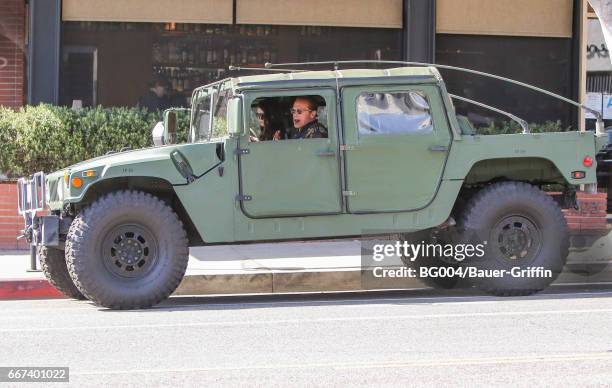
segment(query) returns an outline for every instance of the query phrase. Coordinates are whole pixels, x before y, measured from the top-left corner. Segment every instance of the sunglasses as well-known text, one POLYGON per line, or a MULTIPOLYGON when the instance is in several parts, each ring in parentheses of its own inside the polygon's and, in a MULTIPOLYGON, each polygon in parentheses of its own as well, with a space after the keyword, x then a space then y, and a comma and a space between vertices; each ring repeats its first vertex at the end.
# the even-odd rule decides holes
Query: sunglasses
POLYGON ((314 110, 307 109, 291 108, 290 111, 291 114, 301 114, 305 112, 310 112, 314 110))
POLYGON ((264 114, 262 113, 256 113, 256 115, 257 119, 262 120, 265 118, 264 114))

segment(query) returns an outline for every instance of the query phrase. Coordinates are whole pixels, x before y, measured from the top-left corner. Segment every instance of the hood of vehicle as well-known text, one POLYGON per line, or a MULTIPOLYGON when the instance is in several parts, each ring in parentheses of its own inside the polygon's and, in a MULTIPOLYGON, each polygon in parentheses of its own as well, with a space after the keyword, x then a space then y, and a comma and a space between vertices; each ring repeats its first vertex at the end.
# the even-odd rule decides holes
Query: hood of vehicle
POLYGON ((122 163, 126 161, 144 160, 144 159, 148 160, 152 158, 162 157, 166 157, 170 152, 176 148, 176 144, 171 146, 155 147, 112 153, 89 159, 69 166, 62 170, 82 170, 109 164, 122 163))

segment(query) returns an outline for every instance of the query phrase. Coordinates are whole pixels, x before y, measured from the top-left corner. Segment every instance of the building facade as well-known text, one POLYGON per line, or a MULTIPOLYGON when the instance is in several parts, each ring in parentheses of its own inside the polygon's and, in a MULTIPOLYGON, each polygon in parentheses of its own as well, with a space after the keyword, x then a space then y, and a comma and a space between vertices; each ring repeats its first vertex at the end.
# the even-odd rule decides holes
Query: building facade
MULTIPOLYGON (((586 51, 586 104, 590 107, 601 112, 607 126, 612 125, 612 62, 610 58, 609 50, 605 41, 601 23, 593 9, 589 5, 587 15, 587 34, 586 38, 587 42, 586 51)), ((594 120, 594 116, 589 114, 587 116, 589 122, 594 120)))
MULTIPOLYGON (((45 102, 70 106, 134 106, 153 80, 162 79, 166 84, 173 105, 187 105, 193 88, 219 78, 239 74, 228 70, 229 65, 256 67, 266 62, 301 62, 358 59, 402 60, 432 62, 471 68, 527 82, 573 99, 581 99, 583 95, 585 50, 583 38, 587 31, 586 0, 518 0, 510 2, 499 0, 313 0, 305 3, 297 0, 185 0, 178 2, 148 0, 3 0, 14 16, 25 15, 20 36, 12 35, 27 52, 27 67, 18 99, 31 104, 45 102)), ((531 122, 560 120, 566 125, 576 125, 579 117, 575 109, 529 91, 450 71, 442 71, 450 91, 511 111, 531 122)), ((486 122, 491 119, 485 112, 475 112, 472 118, 486 122)), ((16 25, 7 20, 2 25, 16 25)))
MULTIPOLYGON (((265 62, 302 62, 357 59, 432 62, 475 69, 523 81, 576 100, 583 100, 586 93, 587 31, 587 0, 308 0, 103 0, 0 0, 0 105, 18 107, 27 104, 49 103, 70 106, 135 106, 154 80, 162 80, 169 92, 169 103, 174 106, 188 105, 193 88, 220 78, 245 73, 229 72, 228 65, 259 67, 265 62)), ((559 120, 562 125, 575 127, 584 120, 574 107, 515 86, 444 69, 442 73, 450 92, 480 101, 513 113, 533 124, 559 120)), ((480 125, 488 125, 501 117, 470 107, 470 119, 480 125)), ((468 113, 467 107, 457 103, 458 113, 468 113)))
POLYGON ((25 102, 24 88, 26 83, 25 72, 25 59, 26 9, 24 0, 2 0, 0 3, 0 105, 4 106, 15 107, 22 106, 25 102))

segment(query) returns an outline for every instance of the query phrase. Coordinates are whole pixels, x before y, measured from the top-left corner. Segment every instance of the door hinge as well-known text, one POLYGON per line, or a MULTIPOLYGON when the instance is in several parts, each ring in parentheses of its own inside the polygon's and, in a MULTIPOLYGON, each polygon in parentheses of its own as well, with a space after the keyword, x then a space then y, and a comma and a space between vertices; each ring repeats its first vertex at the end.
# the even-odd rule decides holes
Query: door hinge
POLYGON ((237 201, 250 201, 252 200, 252 196, 246 195, 237 195, 236 198, 237 201))
POLYGON ((340 150, 343 151, 350 151, 355 150, 355 146, 353 145, 340 145, 340 150))
POLYGON ((342 195, 347 197, 356 196, 357 194, 356 192, 352 191, 342 191, 342 195))
POLYGON ((235 152, 237 155, 241 155, 250 154, 250 149, 244 148, 239 148, 235 150, 235 152))

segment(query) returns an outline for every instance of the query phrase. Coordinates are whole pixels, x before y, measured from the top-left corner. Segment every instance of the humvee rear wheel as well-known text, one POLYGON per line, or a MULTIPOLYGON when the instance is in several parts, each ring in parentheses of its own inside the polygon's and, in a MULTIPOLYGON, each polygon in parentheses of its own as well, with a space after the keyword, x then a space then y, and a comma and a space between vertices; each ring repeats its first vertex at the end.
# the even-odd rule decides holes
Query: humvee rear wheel
POLYGON ((41 267, 43 273, 51 285, 66 296, 70 298, 81 300, 87 299, 85 297, 74 284, 69 274, 67 267, 64 251, 58 249, 42 246, 37 247, 37 254, 41 267))
POLYGON ((188 261, 188 241, 183 225, 171 208, 154 196, 142 192, 130 191, 119 191, 102 197, 86 208, 75 218, 68 233, 66 245, 66 256, 69 273, 78 289, 92 301, 101 306, 116 309, 146 308, 158 303, 167 298, 178 286, 185 273, 188 261))
POLYGON ((563 269, 569 250, 569 232, 563 214, 553 199, 537 188, 529 184, 517 182, 503 182, 487 186, 471 198, 459 222, 462 242, 474 245, 483 244, 484 250, 482 257, 473 256, 462 263, 463 267, 474 267, 478 272, 469 277, 473 284, 489 293, 501 296, 532 294, 545 288, 556 279, 563 269))

